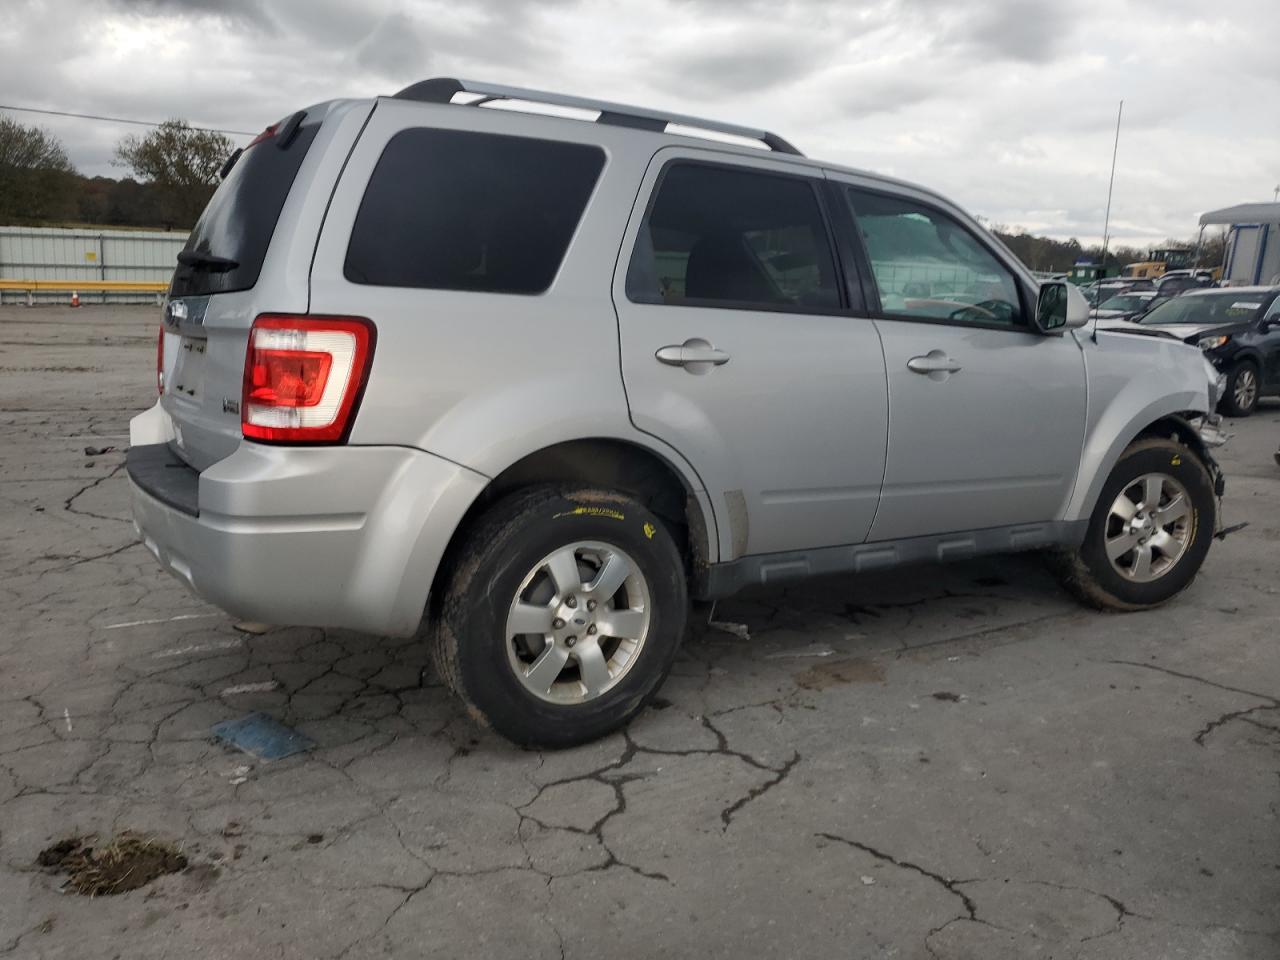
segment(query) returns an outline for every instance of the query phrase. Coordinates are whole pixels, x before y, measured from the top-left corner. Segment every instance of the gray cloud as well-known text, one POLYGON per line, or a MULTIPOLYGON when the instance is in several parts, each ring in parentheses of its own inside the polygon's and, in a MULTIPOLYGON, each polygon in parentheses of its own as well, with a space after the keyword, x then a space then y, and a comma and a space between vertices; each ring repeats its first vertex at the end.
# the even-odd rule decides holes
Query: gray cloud
POLYGON ((238 24, 269 29, 275 32, 275 25, 266 8, 264 0, 111 0, 113 6, 121 10, 145 16, 174 16, 196 18, 215 18, 238 24))
POLYGON ((805 45, 790 44, 783 40, 763 34, 752 36, 739 36, 716 41, 704 48, 676 52, 656 60, 654 80, 658 86, 678 92, 690 92, 715 98, 732 95, 742 95, 779 87, 812 75, 815 69, 814 52, 805 45))
POLYGON ((355 59, 359 65, 380 76, 400 82, 420 78, 426 75, 429 61, 427 44, 418 25, 405 14, 396 12, 384 17, 356 46, 355 59))

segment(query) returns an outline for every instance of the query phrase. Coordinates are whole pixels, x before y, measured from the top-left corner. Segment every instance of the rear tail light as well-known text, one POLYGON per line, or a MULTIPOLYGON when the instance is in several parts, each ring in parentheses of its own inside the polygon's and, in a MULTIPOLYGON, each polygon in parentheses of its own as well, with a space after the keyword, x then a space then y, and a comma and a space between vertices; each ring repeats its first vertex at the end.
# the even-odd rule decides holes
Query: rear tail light
POLYGON ((272 442, 343 442, 347 437, 367 380, 375 339, 374 325, 364 318, 263 315, 254 320, 247 349, 241 407, 242 433, 247 438, 272 442))

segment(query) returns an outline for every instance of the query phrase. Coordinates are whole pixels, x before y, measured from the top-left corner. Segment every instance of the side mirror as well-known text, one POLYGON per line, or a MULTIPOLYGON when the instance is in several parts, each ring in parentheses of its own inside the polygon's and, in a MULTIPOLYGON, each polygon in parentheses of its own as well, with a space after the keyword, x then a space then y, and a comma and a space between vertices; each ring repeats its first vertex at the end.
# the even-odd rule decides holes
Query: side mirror
POLYGON ((1035 323, 1040 332, 1047 334, 1054 333, 1069 328, 1077 328, 1085 325, 1089 320, 1090 308, 1086 299, 1073 284, 1053 281, 1043 283, 1040 288, 1037 305, 1035 323))

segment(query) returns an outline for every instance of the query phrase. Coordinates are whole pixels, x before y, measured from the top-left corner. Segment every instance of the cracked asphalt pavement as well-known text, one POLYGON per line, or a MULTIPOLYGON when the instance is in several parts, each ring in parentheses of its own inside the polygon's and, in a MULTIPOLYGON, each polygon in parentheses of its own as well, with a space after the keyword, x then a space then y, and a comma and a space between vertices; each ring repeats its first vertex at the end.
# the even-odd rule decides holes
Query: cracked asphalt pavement
POLYGON ((1226 522, 1250 525, 1214 545, 1200 579, 1171 606, 1147 614, 1105 615, 1077 607, 1030 556, 752 590, 718 606, 715 627, 687 644, 659 700, 624 733, 570 752, 524 752, 475 727, 428 674, 422 643, 287 626, 252 635, 166 577, 134 538, 122 465, 129 417, 152 401, 156 308, 0 309, 0 955, 19 957, 539 957, 1269 958, 1280 956, 1280 466, 1280 403, 1228 425, 1226 522), (125 830, 177 842, 192 866, 128 894, 90 898, 60 892, 61 880, 34 866, 38 851, 63 836, 125 830), (267 764, 212 740, 213 723, 261 711, 315 740, 311 751, 267 764))

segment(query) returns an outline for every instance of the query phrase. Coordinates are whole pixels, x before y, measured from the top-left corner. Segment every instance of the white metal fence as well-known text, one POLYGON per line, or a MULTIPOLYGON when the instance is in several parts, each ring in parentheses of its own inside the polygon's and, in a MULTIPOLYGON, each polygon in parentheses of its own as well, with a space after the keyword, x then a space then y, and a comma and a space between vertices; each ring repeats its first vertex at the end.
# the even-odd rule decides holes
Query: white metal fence
MULTIPOLYGON (((0 226, 0 280, 46 280, 91 282, 122 281, 169 283, 176 261, 176 256, 186 243, 188 235, 185 231, 168 232, 81 228, 44 228, 0 226)), ((80 291, 81 302, 155 302, 155 293, 122 292, 94 293, 80 291)), ((35 302, 65 302, 70 296, 65 292, 38 291, 32 295, 35 302)), ((25 292, 0 290, 0 303, 26 303, 28 298, 25 292)))

